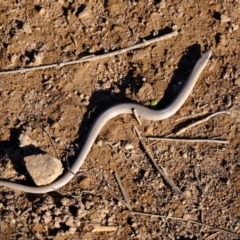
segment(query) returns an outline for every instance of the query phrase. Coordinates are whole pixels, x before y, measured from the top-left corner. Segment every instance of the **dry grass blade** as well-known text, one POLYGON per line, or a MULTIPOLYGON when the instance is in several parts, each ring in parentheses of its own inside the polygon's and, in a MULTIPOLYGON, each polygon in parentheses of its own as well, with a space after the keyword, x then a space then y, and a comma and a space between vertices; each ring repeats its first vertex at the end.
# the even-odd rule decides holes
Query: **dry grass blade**
POLYGON ((33 239, 38 240, 39 240, 41 239, 36 236, 36 235, 27 225, 16 212, 13 208, 13 211, 15 215, 20 221, 23 225, 28 232, 29 230, 29 233, 31 233, 33 237, 33 239))
POLYGON ((140 142, 142 146, 145 151, 145 152, 152 162, 155 167, 164 179, 172 188, 179 196, 183 196, 183 193, 175 184, 161 168, 160 170, 160 168, 156 162, 148 149, 144 143, 142 142, 140 134, 136 127, 134 127, 134 128, 136 132, 140 142))
POLYGON ((180 138, 176 138, 160 137, 148 137, 149 140, 158 140, 153 143, 155 143, 159 141, 166 141, 183 142, 193 142, 191 143, 203 142, 216 143, 223 144, 227 144, 230 142, 227 140, 223 140, 207 139, 192 139, 180 138))
POLYGON ((231 114, 230 111, 220 111, 215 113, 214 113, 210 115, 205 118, 195 122, 181 129, 174 134, 175 136, 176 134, 176 136, 181 134, 190 129, 191 128, 192 128, 198 125, 207 121, 211 118, 218 115, 223 114, 231 114))
POLYGON ((49 133, 46 129, 47 128, 43 128, 43 129, 48 136, 48 137, 50 140, 52 144, 56 155, 59 160, 60 160, 60 157, 57 150, 55 145, 52 139, 52 138, 49 133))
POLYGON ((130 212, 131 214, 136 215, 140 215, 154 217, 166 219, 171 219, 179 221, 186 222, 202 226, 212 228, 210 229, 214 229, 218 231, 221 231, 225 233, 230 234, 237 237, 240 237, 240 234, 238 234, 229 230, 221 228, 215 227, 211 225, 201 223, 194 220, 186 220, 182 218, 173 217, 169 216, 165 216, 161 215, 148 213, 136 212, 130 212))
POLYGON ((118 230, 117 229, 117 227, 113 226, 94 226, 94 230, 93 228, 92 232, 107 232, 105 231, 110 232, 118 230))
POLYGON ((142 126, 142 123, 137 113, 136 109, 133 109, 133 114, 140 126, 142 126))
POLYGON ((124 189, 120 179, 117 173, 115 172, 114 174, 120 188, 122 193, 127 205, 129 210, 132 211, 132 207, 131 207, 129 199, 127 193, 126 195, 126 191, 124 189))
POLYGON ((55 68, 67 66, 81 63, 86 62, 94 61, 109 57, 111 57, 117 55, 122 54, 131 50, 132 50, 148 46, 149 45, 156 42, 165 40, 177 35, 178 35, 178 31, 174 31, 170 33, 159 37, 136 44, 132 46, 128 47, 118 50, 100 55, 92 55, 84 57, 78 60, 70 61, 59 63, 55 63, 46 65, 42 65, 35 67, 23 68, 15 70, 6 71, 2 71, 1 70, 0 75, 3 75, 15 73, 24 73, 29 71, 42 70, 51 68, 55 68))
POLYGON ((212 234, 206 238, 205 239, 205 240, 209 240, 216 236, 221 232, 219 231, 217 232, 212 234))
POLYGON ((131 211, 129 208, 130 207, 126 204, 128 203, 126 203, 117 196, 109 187, 105 186, 104 189, 106 191, 107 191, 115 198, 120 202, 128 209, 131 211))

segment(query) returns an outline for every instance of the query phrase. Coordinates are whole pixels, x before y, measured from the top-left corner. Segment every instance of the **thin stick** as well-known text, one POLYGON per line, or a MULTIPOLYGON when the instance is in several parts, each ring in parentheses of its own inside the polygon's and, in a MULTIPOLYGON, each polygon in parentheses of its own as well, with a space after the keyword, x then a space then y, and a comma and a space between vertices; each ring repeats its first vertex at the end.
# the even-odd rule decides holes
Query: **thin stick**
POLYGON ((105 186, 104 189, 106 191, 110 192, 112 196, 122 203, 128 210, 129 208, 130 207, 126 204, 128 203, 126 203, 115 194, 109 187, 105 186))
POLYGON ((52 144, 55 151, 55 153, 58 159, 60 160, 60 157, 57 150, 55 145, 50 135, 46 129, 44 128, 42 129, 45 131, 49 138, 52 144))
POLYGON ((140 119, 136 110, 137 109, 133 109, 133 114, 140 126, 142 126, 142 123, 140 119))
POLYGON ((214 229, 218 231, 221 231, 225 233, 230 234, 234 236, 240 237, 240 234, 238 234, 229 230, 221 228, 215 227, 211 225, 201 223, 194 220, 186 220, 182 218, 173 217, 169 216, 165 216, 161 215, 148 213, 136 212, 130 212, 131 214, 136 215, 140 215, 154 217, 166 219, 172 219, 177 221, 188 222, 202 226, 207 227, 214 229))
POLYGON ((217 232, 212 234, 206 238, 204 239, 207 240, 211 239, 220 233, 220 231, 217 232))
POLYGON ((110 57, 117 55, 122 54, 128 51, 136 49, 145 47, 151 44, 156 42, 165 40, 177 35, 178 35, 178 31, 174 31, 170 33, 156 38, 138 43, 132 46, 128 47, 118 50, 100 55, 91 55, 78 59, 80 60, 66 61, 67 62, 49 64, 37 66, 35 67, 23 68, 15 70, 3 71, 0 72, 0 75, 16 73, 24 73, 29 71, 42 70, 52 68, 56 68, 63 67, 75 64, 79 64, 80 63, 94 61, 105 58, 110 57))
POLYGON ((117 227, 113 226, 94 226, 94 230, 93 228, 92 232, 110 232, 118 230, 117 229, 117 227))
POLYGON ((183 142, 194 142, 192 143, 201 142, 205 142, 216 143, 223 144, 227 144, 230 142, 227 140, 222 140, 206 139, 192 139, 180 138, 182 139, 178 138, 174 138, 160 137, 148 137, 149 140, 158 140, 153 143, 155 143, 159 141, 166 141, 183 142))
POLYGON ((152 162, 155 167, 164 179, 172 188, 179 196, 183 196, 183 193, 175 184, 161 168, 160 170, 160 168, 149 151, 145 144, 142 142, 140 134, 136 127, 134 127, 135 130, 138 136, 140 142, 142 146, 145 151, 145 152, 152 162))
POLYGON ((210 115, 205 118, 195 122, 183 128, 174 134, 175 135, 179 135, 183 133, 189 129, 193 127, 195 127, 195 126, 207 121, 211 118, 220 114, 232 114, 228 111, 220 111, 215 113, 214 113, 210 115))
POLYGON ((120 179, 117 173, 115 172, 114 174, 120 188, 126 203, 128 206, 128 208, 131 212, 132 210, 132 209, 128 196, 125 191, 122 184, 120 179))
POLYGON ((188 221, 190 220, 186 220, 182 218, 167 216, 156 214, 149 213, 139 212, 131 211, 130 213, 134 215, 138 215, 147 216, 153 217, 167 219, 165 218, 181 221, 185 221, 183 222, 188 221))
POLYGON ((202 117, 208 113, 206 110, 203 112, 197 113, 193 115, 185 116, 184 116, 180 118, 176 119, 176 122, 179 122, 184 120, 188 120, 193 118, 202 117))
POLYGON ((15 215, 20 221, 26 229, 27 230, 33 235, 34 239, 39 240, 40 240, 36 235, 27 225, 16 212, 13 208, 13 211, 15 215))

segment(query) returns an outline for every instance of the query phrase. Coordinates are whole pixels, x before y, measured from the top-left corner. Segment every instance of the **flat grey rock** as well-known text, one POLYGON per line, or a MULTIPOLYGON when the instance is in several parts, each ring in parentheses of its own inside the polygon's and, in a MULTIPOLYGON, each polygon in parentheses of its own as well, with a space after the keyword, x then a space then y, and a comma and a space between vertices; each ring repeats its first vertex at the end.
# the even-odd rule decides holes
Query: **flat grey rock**
POLYGON ((52 183, 56 178, 62 174, 63 170, 62 163, 57 159, 47 154, 37 154, 39 155, 34 155, 25 157, 24 159, 26 166, 27 169, 30 175, 37 186, 46 185, 52 183))

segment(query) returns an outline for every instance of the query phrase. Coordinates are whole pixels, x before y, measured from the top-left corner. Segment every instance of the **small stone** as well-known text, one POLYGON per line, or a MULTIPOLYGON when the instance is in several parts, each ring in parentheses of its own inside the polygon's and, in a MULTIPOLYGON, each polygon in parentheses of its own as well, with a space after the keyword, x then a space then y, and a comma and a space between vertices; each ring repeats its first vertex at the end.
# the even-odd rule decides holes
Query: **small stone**
POLYGON ((223 14, 222 15, 221 13, 220 20, 222 23, 230 22, 231 20, 231 18, 223 14))
POLYGON ((92 181, 91 180, 89 177, 84 178, 80 183, 79 186, 81 189, 88 189, 90 186, 92 181))
POLYGON ((104 141, 101 140, 97 141, 96 145, 100 147, 102 147, 103 143, 103 142, 104 141))
POLYGON ((54 215, 57 216, 61 214, 63 212, 58 208, 56 208, 54 212, 54 215))
POLYGON ((165 0, 161 0, 160 4, 159 5, 160 9, 164 9, 166 6, 166 1, 165 0))
POLYGON ((231 25, 231 29, 233 32, 239 29, 239 25, 232 23, 231 25))
POLYGON ((68 198, 64 197, 65 198, 61 199, 61 202, 63 206, 67 206, 69 204, 70 200, 68 198))
POLYGON ((89 210, 94 204, 94 202, 86 201, 85 205, 85 209, 89 210))
POLYGON ((55 220, 54 224, 53 222, 53 227, 56 228, 60 228, 60 225, 61 221, 59 220, 55 220))
POLYGON ((34 64, 36 65, 40 65, 42 63, 44 56, 43 52, 38 52, 40 53, 34 54, 34 64))
POLYGON ((11 56, 10 60, 12 64, 15 64, 17 60, 18 56, 15 54, 11 56))
POLYGON ((40 15, 44 15, 46 11, 44 8, 41 8, 39 12, 40 15))
POLYGON ((239 86, 240 88, 240 78, 239 78, 235 80, 235 84, 239 86))
POLYGON ((172 30, 175 31, 178 29, 177 25, 174 24, 172 27, 172 30))
POLYGON ((82 92, 79 97, 81 98, 79 99, 84 99, 84 94, 82 92))
POLYGON ((184 195, 186 198, 190 198, 192 194, 191 193, 189 190, 185 190, 187 191, 184 191, 184 195))
POLYGON ((63 170, 62 163, 57 159, 47 154, 39 154, 37 155, 33 155, 25 157, 24 159, 26 166, 27 169, 30 175, 37 186, 45 185, 49 184, 55 180, 58 176, 62 174, 63 170))
POLYGON ((62 5, 66 4, 65 3, 65 1, 63 0, 58 0, 58 2, 62 5))
POLYGON ((15 224, 16 223, 16 219, 12 218, 11 220, 11 224, 15 224))
POLYGON ((143 85, 139 90, 137 94, 138 97, 142 99, 149 97, 152 93, 153 92, 153 88, 151 84, 147 83, 144 83, 143 85))
POLYGON ((38 224, 40 220, 40 216, 37 216, 33 218, 32 223, 37 224, 38 224))
POLYGON ((125 143, 124 146, 124 147, 126 150, 130 150, 134 149, 134 146, 133 145, 129 143, 125 143))
POLYGON ((9 200, 13 198, 14 196, 10 194, 6 194, 5 197, 8 201, 9 200))
POLYGON ((45 214, 42 218, 42 223, 48 224, 49 223, 52 221, 52 216, 51 215, 49 216, 45 214))
POLYGON ((220 35, 219 44, 219 46, 225 46, 227 42, 226 37, 225 35, 220 35))
POLYGON ((152 136, 153 132, 153 127, 152 126, 148 126, 146 127, 145 128, 145 133, 147 134, 151 134, 152 136))
POLYGON ((83 103, 83 104, 87 106, 87 104, 88 106, 90 102, 88 100, 84 100, 83 103))
POLYGON ((29 135, 24 134, 20 134, 19 138, 20 146, 20 147, 29 146, 27 145, 32 145, 37 146, 37 143, 29 137, 27 136, 29 135))
POLYGON ((73 225, 74 219, 72 216, 70 216, 65 223, 67 226, 72 227, 74 224, 73 225))
POLYGON ((76 232, 77 228, 75 227, 70 227, 69 232, 69 234, 74 234, 76 232))
POLYGON ((30 33, 28 34, 32 33, 32 30, 29 24, 28 23, 24 23, 23 28, 22 28, 25 33, 30 33))

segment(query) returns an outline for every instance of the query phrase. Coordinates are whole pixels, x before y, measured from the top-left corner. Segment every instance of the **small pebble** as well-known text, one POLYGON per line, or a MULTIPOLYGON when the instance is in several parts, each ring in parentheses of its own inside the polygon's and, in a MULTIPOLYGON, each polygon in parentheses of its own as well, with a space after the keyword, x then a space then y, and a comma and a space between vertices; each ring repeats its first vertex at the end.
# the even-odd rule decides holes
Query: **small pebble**
POLYGON ((160 9, 164 9, 166 6, 166 1, 164 0, 162 0, 159 5, 160 9))
POLYGON ((74 218, 71 216, 70 216, 65 223, 67 226, 72 227, 73 226, 74 218))
POLYGON ((44 8, 41 8, 41 10, 39 12, 40 15, 44 15, 46 11, 44 8))
POLYGON ((67 198, 63 198, 62 200, 61 198, 61 202, 63 206, 67 206, 70 200, 67 198))
POLYGON ((232 23, 231 24, 231 25, 229 29, 230 34, 231 33, 239 29, 239 25, 232 23))
POLYGON ((10 194, 6 194, 5 197, 8 201, 9 200, 13 198, 14 196, 10 194))
POLYGON ((146 127, 145 128, 145 133, 147 134, 151 134, 152 136, 153 132, 153 127, 152 126, 148 126, 146 127))
POLYGON ((223 14, 222 15, 221 13, 220 20, 222 23, 230 22, 231 20, 231 18, 223 14))
POLYGON ((172 27, 172 30, 175 31, 178 29, 177 25, 174 24, 172 27))
POLYGON ((235 80, 235 84, 239 86, 240 88, 240 78, 239 78, 235 80))
POLYGON ((96 145, 100 147, 102 147, 103 143, 103 142, 104 141, 101 140, 97 141, 96 145))
POLYGON ((54 228, 60 228, 60 225, 61 221, 59 220, 55 220, 54 225, 53 224, 54 228))
POLYGON ((128 143, 126 143, 125 145, 124 143, 124 147, 127 151, 128 150, 134 149, 134 146, 132 144, 128 143))
POLYGON ((91 183, 91 179, 88 177, 85 178, 80 182, 79 187, 82 189, 88 189, 90 187, 91 183))
POLYGON ((74 234, 76 232, 77 228, 75 227, 70 227, 69 232, 69 234, 74 234))
POLYGON ((13 55, 12 55, 10 59, 12 64, 15 64, 17 60, 18 56, 15 54, 13 55))
POLYGON ((28 34, 32 33, 32 30, 29 24, 28 23, 24 23, 23 28, 22 28, 25 33, 30 33, 28 34))

